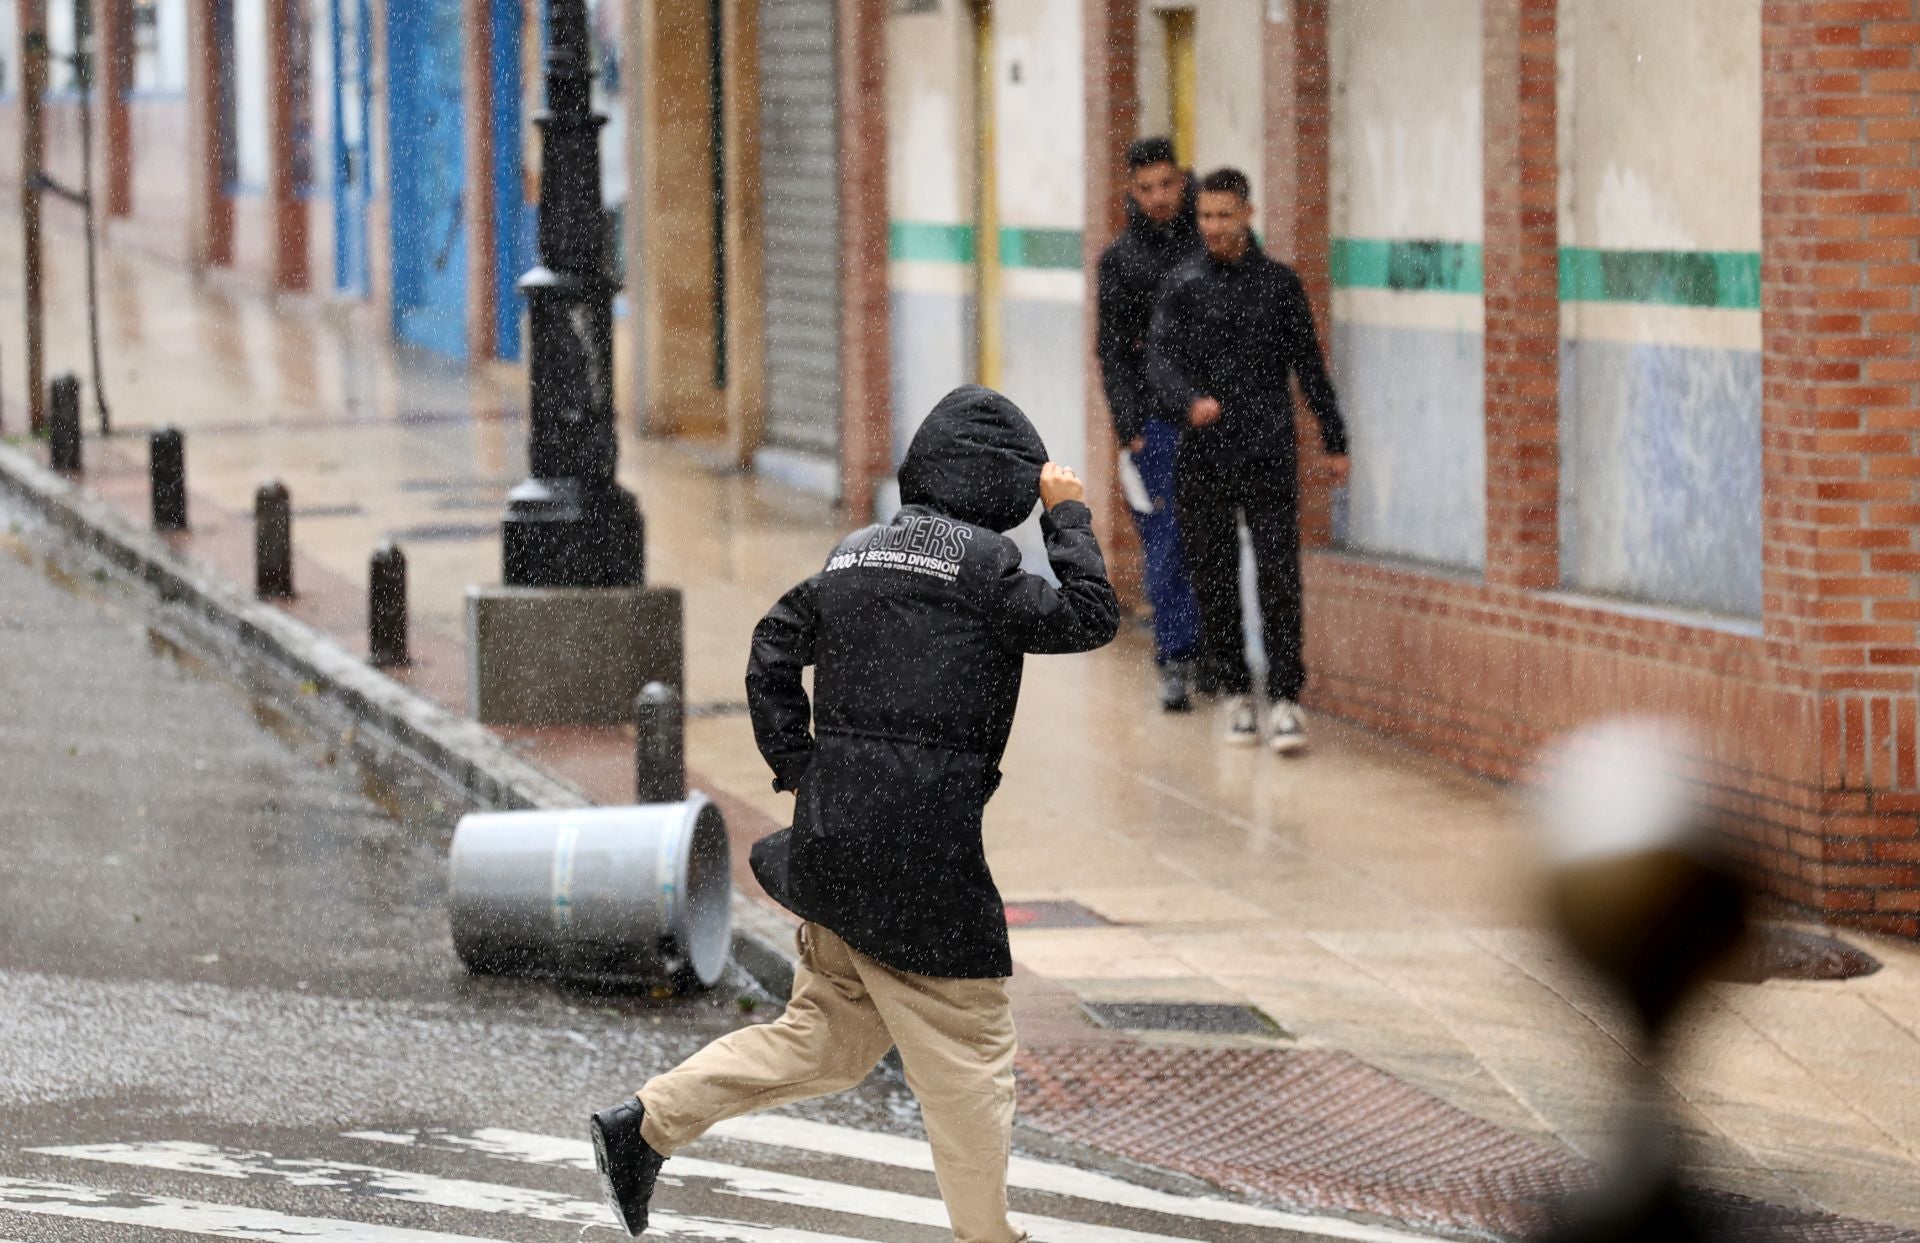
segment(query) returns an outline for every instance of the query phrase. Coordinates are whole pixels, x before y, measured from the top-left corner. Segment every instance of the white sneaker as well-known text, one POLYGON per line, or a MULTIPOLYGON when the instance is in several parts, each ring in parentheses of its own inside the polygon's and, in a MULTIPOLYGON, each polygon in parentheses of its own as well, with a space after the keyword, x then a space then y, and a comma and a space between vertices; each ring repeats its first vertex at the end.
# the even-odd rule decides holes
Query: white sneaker
POLYGON ((1240 695, 1232 698, 1228 705, 1228 726, 1223 740, 1230 745, 1253 745, 1259 741, 1258 720, 1251 695, 1240 695))
POLYGON ((1292 701, 1280 700, 1271 704, 1267 721, 1268 729, 1268 745, 1273 752, 1280 755, 1298 754, 1307 747, 1304 712, 1292 701))

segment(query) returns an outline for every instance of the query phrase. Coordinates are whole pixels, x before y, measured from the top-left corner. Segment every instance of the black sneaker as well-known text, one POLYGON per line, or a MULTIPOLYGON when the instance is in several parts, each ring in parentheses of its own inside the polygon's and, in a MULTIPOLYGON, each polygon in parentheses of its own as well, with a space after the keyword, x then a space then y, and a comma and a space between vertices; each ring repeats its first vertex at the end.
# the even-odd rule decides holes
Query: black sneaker
POLYGON ((630 1098, 591 1117, 590 1131, 605 1200, 620 1225, 632 1236, 639 1236, 647 1227, 648 1207, 659 1171, 665 1159, 642 1138, 641 1129, 644 1110, 638 1098, 630 1098))
POLYGON ((1182 662, 1174 662, 1163 666, 1160 671, 1161 703, 1162 710, 1169 713, 1183 713, 1192 710, 1192 665, 1182 662))

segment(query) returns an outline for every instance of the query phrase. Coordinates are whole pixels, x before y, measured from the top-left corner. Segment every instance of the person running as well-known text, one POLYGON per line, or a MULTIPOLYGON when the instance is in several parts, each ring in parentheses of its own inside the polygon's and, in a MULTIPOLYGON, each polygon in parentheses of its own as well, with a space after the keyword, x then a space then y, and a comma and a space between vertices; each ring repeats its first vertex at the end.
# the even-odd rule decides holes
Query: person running
POLYGON ((1309 407, 1318 420, 1332 478, 1337 485, 1349 475, 1345 427, 1315 331, 1306 291, 1293 269, 1267 256, 1253 235, 1249 180, 1240 170, 1222 167, 1200 182, 1197 209, 1205 253, 1170 274, 1155 310, 1149 336, 1148 374, 1172 417, 1184 423, 1176 456, 1176 511, 1201 611, 1201 673, 1232 697, 1226 741, 1252 745, 1261 734, 1242 628, 1239 525, 1244 522, 1250 538, 1268 673, 1266 722, 1269 745, 1277 754, 1295 754, 1306 747, 1305 719, 1298 702, 1308 677, 1304 661, 1298 513, 1299 481, 1291 379, 1297 376, 1309 407))
POLYGON ((946 395, 916 433, 898 473, 903 509, 892 519, 843 538, 820 570, 784 595, 755 628, 746 684, 755 736, 778 790, 797 793, 793 825, 754 846, 751 869, 773 899, 803 919, 792 996, 779 1020, 730 1033, 590 1120, 602 1188, 621 1226, 640 1234, 662 1163, 722 1120, 857 1086, 892 1046, 899 1049, 908 1085, 920 1103, 954 1237, 962 1243, 1012 1243, 1023 1236, 1008 1221, 1007 1174, 1014 1109, 1015 1032, 1005 984, 1012 971, 1004 908, 982 849, 982 809, 997 787, 1027 654, 1092 651, 1113 639, 1120 616, 1078 477, 1050 460, 1030 420, 1004 395, 971 385, 946 395), (1022 569, 1020 549, 1004 533, 1023 521, 1042 502, 1041 530, 1058 587, 1022 569), (805 666, 815 669, 811 702, 801 679, 805 666))
POLYGON ((1169 272, 1204 252, 1195 220, 1190 176, 1178 166, 1172 141, 1162 136, 1137 139, 1127 150, 1128 179, 1125 229, 1101 254, 1097 276, 1097 352, 1106 400, 1117 438, 1138 477, 1140 488, 1129 500, 1144 554, 1146 594, 1153 610, 1156 661, 1161 677, 1161 707, 1170 713, 1190 710, 1195 682, 1194 660, 1199 640, 1199 610, 1182 552, 1174 502, 1174 458, 1181 432, 1176 424, 1155 416, 1160 399, 1146 374, 1147 339, 1157 292, 1169 272))

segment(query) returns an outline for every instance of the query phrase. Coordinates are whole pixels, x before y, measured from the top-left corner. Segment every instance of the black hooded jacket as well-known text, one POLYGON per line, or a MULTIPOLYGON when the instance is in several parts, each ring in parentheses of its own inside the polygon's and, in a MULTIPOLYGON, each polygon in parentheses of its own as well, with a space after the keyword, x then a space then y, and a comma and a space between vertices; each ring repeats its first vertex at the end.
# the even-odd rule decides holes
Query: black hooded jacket
POLYGON ((1150 325, 1157 293, 1166 276, 1183 263, 1204 253, 1195 218, 1194 179, 1189 175, 1187 196, 1179 214, 1165 226, 1156 225, 1128 198, 1125 230, 1102 252, 1097 271, 1097 351, 1105 396, 1119 443, 1125 445, 1142 435, 1161 402, 1147 375, 1147 353, 1150 325))
POLYGON ((1217 471, 1273 464, 1290 473, 1295 469, 1296 445, 1290 377, 1297 375, 1308 406, 1318 420, 1326 452, 1338 455, 1348 452, 1345 427, 1317 335, 1305 287, 1292 268, 1269 257, 1255 241, 1240 259, 1227 263, 1204 252, 1169 275, 1153 312, 1147 368, 1162 403, 1159 414, 1183 426, 1181 460, 1204 462, 1217 471), (1215 397, 1223 408, 1220 420, 1204 429, 1188 426, 1191 403, 1199 396, 1215 397))
POLYGON ((981 812, 995 788, 1019 693, 1024 654, 1087 651, 1109 643, 1117 629, 1118 607, 1084 504, 1064 502, 1042 516, 1042 531, 1058 587, 1023 570, 1017 546, 1003 534, 1032 513, 1046 451, 1035 429, 1014 403, 990 389, 967 385, 944 397, 920 428, 899 471, 903 507, 892 521, 858 530, 838 543, 822 570, 788 592, 756 627, 746 682, 755 738, 779 789, 797 792, 793 826, 754 846, 753 873, 781 905, 834 931, 857 950, 899 970, 938 977, 995 978, 1012 974, 1004 910, 983 854, 981 812), (812 701, 803 686, 802 669, 815 668, 812 701))

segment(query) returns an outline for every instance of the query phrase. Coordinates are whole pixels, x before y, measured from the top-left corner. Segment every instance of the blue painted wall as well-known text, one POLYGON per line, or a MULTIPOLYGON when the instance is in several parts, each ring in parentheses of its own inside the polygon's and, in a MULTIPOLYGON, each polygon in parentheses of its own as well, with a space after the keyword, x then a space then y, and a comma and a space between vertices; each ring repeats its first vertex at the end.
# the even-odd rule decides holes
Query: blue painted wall
POLYGON ((458 360, 466 358, 467 236, 464 190, 466 167, 463 132, 462 45, 459 0, 411 0, 388 8, 389 171, 394 325, 398 339, 458 360))
POLYGON ((1454 567, 1479 568, 1484 564, 1486 526, 1483 337, 1477 334, 1344 322, 1335 322, 1332 350, 1344 416, 1348 424, 1353 467, 1339 539, 1352 548, 1454 567))
POLYGON ((1567 586, 1669 605, 1752 618, 1761 613, 1761 359, 1757 352, 1648 344, 1634 345, 1587 339, 1565 342, 1562 353, 1561 565, 1567 586))
POLYGON ((494 167, 491 171, 494 207, 495 336, 497 357, 516 361, 521 355, 521 328, 524 302, 516 283, 531 265, 532 248, 527 245, 527 219, 534 214, 524 204, 522 143, 524 122, 522 104, 524 87, 521 58, 523 12, 520 0, 490 0, 491 37, 488 60, 493 107, 490 120, 494 167))

